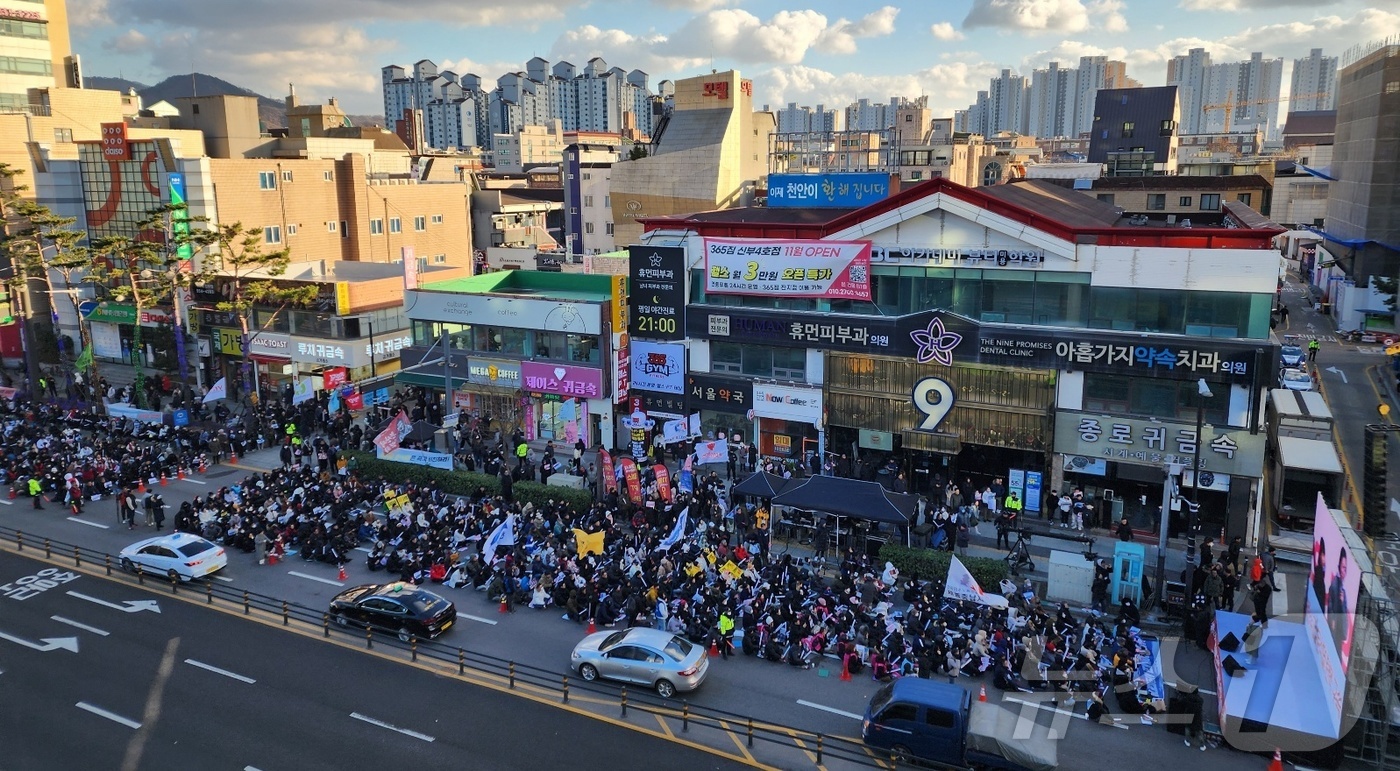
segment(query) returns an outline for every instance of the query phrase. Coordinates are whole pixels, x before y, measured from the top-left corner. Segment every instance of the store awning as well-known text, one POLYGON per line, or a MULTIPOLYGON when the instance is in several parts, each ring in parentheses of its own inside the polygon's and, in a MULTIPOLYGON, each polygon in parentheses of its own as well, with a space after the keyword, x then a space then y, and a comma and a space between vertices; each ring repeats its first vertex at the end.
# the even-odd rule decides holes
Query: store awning
POLYGON ((1297 437, 1279 437, 1278 442, 1281 459, 1285 468, 1325 473, 1339 474, 1343 473, 1341 462, 1333 443, 1327 440, 1308 439, 1297 437))
POLYGON ((259 363, 280 366, 290 364, 292 360, 288 357, 278 357, 260 354, 249 354, 249 360, 259 363))
MULTIPOLYGON (((441 373, 435 374, 418 371, 400 372, 395 374, 394 379, 395 384, 419 386, 442 389, 444 384, 444 378, 441 373)), ((460 378, 452 378, 452 385, 454 390, 462 387, 468 381, 460 378)))

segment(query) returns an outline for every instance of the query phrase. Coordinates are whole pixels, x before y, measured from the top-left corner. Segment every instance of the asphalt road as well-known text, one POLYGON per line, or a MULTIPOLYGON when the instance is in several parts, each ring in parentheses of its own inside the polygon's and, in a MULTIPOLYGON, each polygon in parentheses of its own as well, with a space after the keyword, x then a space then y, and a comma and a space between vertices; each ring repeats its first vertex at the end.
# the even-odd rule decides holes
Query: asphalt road
MULTIPOLYGON (((62 769, 305 769, 469 767, 476 769, 598 768, 651 769, 662 756, 674 768, 727 769, 742 765, 706 752, 593 719, 179 601, 160 597, 129 614, 67 593, 71 591, 112 604, 153 598, 143 591, 89 576, 82 575, 22 600, 0 597, 0 735, 4 738, 0 766, 10 771, 62 769)), ((0 571, 7 579, 37 574, 48 565, 11 554, 0 554, 0 571)))

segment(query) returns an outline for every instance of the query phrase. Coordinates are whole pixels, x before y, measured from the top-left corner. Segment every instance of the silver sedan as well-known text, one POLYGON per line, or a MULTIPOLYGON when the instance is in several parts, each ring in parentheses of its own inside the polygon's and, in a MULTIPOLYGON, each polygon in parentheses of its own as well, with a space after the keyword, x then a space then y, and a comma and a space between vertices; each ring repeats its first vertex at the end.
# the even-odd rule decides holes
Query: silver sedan
POLYGON ((571 656, 571 666, 586 682, 603 678, 654 688, 662 698, 671 698, 678 692, 692 691, 700 686, 709 667, 705 649, 679 636, 660 630, 639 627, 625 630, 599 632, 588 636, 577 644, 571 656))

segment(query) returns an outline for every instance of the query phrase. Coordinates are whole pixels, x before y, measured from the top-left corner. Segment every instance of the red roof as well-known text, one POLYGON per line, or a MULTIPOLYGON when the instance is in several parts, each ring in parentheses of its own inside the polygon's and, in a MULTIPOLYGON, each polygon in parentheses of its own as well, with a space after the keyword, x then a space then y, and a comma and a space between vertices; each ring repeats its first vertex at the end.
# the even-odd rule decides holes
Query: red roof
POLYGON ((1272 248, 1271 241, 1283 228, 1207 227, 1146 227, 1117 224, 1084 209, 1080 199, 1095 200, 1043 181, 1026 181, 1011 185, 971 188, 938 177, 909 187, 890 197, 855 210, 842 210, 831 218, 814 217, 805 209, 770 209, 758 216, 752 208, 720 210, 698 214, 639 218, 646 232, 663 228, 687 229, 708 237, 789 238, 822 239, 939 192, 1069 242, 1107 246, 1158 246, 1180 248, 1272 248), (774 215, 778 212, 792 212, 789 216, 774 215))

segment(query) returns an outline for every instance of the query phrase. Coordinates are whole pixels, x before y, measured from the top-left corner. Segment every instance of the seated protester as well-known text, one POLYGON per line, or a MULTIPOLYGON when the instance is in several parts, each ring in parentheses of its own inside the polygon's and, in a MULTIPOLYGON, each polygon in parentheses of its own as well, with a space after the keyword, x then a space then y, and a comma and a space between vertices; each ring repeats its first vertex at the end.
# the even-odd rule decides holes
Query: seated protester
POLYGON ((1113 722, 1111 717, 1099 691, 1095 690, 1090 693, 1090 700, 1087 712, 1087 716, 1090 721, 1105 724, 1113 722))

